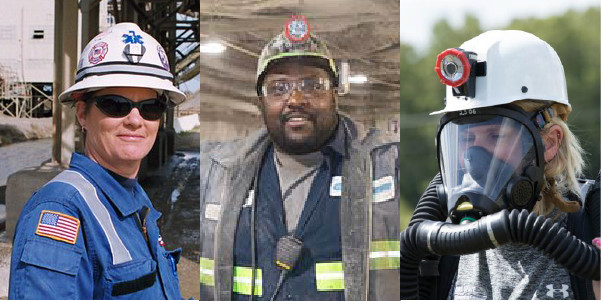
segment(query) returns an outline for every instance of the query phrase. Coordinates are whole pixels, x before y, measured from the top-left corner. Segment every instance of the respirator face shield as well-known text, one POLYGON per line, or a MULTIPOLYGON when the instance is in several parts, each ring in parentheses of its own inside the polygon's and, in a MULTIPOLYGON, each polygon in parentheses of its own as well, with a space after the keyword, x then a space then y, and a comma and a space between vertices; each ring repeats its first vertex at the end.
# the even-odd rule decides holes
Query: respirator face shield
MULTIPOLYGON (((437 138, 439 162, 444 185, 443 198, 450 217, 458 222, 465 218, 475 220, 483 216, 497 212, 503 209, 531 209, 538 198, 542 181, 542 170, 541 145, 537 129, 533 129, 531 121, 520 112, 512 111, 513 118, 502 114, 493 114, 495 110, 491 108, 473 109, 472 114, 467 112, 449 113, 442 119, 446 122, 440 124, 437 138)), ((510 110, 498 108, 503 113, 510 110)))

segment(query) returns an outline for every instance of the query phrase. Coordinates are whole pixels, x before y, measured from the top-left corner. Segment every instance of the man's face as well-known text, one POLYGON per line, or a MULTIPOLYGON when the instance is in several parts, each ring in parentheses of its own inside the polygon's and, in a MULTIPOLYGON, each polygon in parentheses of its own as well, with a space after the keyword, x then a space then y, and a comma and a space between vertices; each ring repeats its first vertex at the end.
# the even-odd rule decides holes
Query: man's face
POLYGON ((300 65, 295 63, 282 63, 269 71, 264 80, 264 94, 260 99, 260 107, 266 127, 277 148, 282 151, 289 154, 303 154, 319 150, 327 141, 336 127, 337 121, 337 113, 334 89, 325 89, 329 85, 324 85, 325 81, 329 81, 329 76, 327 72, 320 68, 300 65), (306 86, 300 87, 302 82, 306 86), (287 91, 286 87, 293 89, 287 91))

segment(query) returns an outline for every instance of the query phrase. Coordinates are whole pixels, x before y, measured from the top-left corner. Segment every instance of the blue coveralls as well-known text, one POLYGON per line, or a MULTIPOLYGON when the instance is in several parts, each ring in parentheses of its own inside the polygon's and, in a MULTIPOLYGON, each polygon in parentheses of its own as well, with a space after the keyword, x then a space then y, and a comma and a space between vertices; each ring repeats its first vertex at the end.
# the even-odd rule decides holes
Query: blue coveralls
POLYGON ((74 153, 69 168, 47 184, 31 197, 23 209, 17 223, 12 252, 9 288, 9 299, 180 299, 176 267, 181 250, 165 251, 156 221, 162 215, 153 208, 148 197, 137 182, 129 192, 101 166, 84 156, 74 153), (47 231, 43 231, 42 224, 51 225, 57 218, 80 222, 73 242, 69 242, 69 238, 50 236, 47 231), (143 222, 140 218, 145 206, 150 210, 143 222), (142 232, 142 223, 146 228, 148 241, 142 232))

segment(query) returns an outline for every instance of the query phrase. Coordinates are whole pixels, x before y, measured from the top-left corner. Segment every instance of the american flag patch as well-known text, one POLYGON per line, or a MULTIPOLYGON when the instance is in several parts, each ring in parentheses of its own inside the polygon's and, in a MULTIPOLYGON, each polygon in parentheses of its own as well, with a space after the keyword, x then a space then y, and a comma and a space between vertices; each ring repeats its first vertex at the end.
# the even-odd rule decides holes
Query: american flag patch
POLYGON ((40 236, 46 237, 71 244, 75 244, 77 237, 80 223, 79 219, 60 213, 46 210, 42 210, 39 221, 35 233, 40 236))
POLYGON ((161 235, 159 235, 158 240, 158 245, 162 247, 166 246, 165 245, 161 235))

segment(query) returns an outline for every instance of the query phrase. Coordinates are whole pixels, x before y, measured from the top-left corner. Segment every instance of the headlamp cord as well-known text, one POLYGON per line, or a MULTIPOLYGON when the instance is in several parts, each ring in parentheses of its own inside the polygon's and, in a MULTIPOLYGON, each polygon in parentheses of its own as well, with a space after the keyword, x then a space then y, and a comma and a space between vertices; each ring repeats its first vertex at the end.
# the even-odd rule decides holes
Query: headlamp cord
POLYGON ((258 165, 255 175, 253 183, 253 187, 252 194, 253 194, 252 199, 253 201, 251 207, 251 231, 250 229, 251 237, 251 290, 250 294, 249 301, 253 301, 255 289, 256 263, 256 213, 257 209, 256 206, 257 200, 256 198, 257 194, 258 180, 260 168, 260 165, 258 165))

